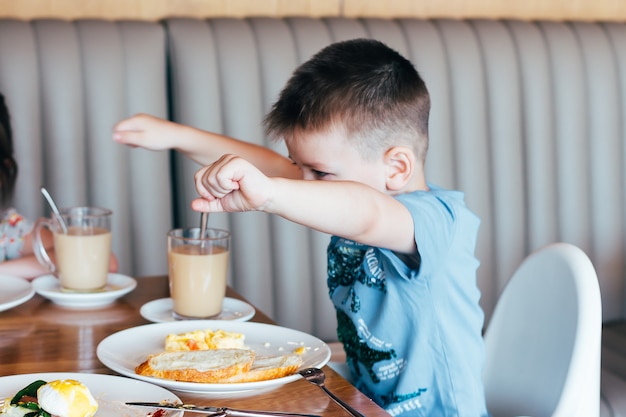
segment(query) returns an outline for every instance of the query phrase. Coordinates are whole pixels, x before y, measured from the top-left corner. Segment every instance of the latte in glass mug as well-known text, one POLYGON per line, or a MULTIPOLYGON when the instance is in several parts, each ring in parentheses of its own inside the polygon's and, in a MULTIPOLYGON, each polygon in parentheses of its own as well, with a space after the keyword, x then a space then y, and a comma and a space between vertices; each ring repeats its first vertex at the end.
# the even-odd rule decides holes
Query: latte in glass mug
POLYGON ((111 254, 112 233, 104 228, 83 228, 71 226, 66 234, 54 232, 54 243, 56 259, 56 263, 58 270, 57 274, 64 288, 74 290, 93 290, 102 288, 106 285, 111 254))
POLYGON ((106 286, 110 264, 112 240, 111 225, 112 211, 95 207, 72 207, 60 210, 60 218, 41 218, 35 223, 33 245, 35 254, 42 265, 58 278, 62 291, 89 292, 101 290, 106 286), (42 241, 41 230, 45 227, 52 231, 54 239, 54 262, 50 257, 42 241))
POLYGON ((199 238, 199 227, 191 229, 178 229, 171 231, 168 235, 168 260, 170 293, 173 303, 174 312, 177 318, 209 318, 217 316, 221 313, 227 285, 230 233, 217 229, 208 229, 205 238, 199 238))

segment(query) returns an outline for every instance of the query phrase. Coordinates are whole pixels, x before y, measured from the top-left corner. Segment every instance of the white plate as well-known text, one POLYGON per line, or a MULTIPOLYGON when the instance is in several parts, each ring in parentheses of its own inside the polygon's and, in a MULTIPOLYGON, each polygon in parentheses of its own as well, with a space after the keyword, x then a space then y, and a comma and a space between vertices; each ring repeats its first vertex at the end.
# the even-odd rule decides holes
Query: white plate
POLYGON ((35 292, 30 282, 22 278, 6 275, 0 275, 0 311, 4 311, 24 303, 34 296, 35 292))
MULTIPOLYGON (((69 373, 36 373, 34 374, 24 374, 0 377, 0 399, 11 398, 20 390, 36 380, 43 380, 47 382, 60 379, 75 379, 87 386, 98 403, 98 410, 95 417, 145 417, 151 409, 126 406, 125 402, 137 401, 146 402, 159 402, 165 400, 177 402, 182 402, 176 395, 161 387, 136 380, 117 376, 97 374, 69 373)), ((184 415, 181 411, 168 412, 167 417, 180 416, 184 415)))
POLYGON ((331 354, 329 346, 319 339, 303 332, 273 325, 251 322, 201 320, 195 321, 191 320, 151 324, 131 328, 112 334, 101 341, 97 348, 97 357, 106 366, 120 374, 157 384, 172 390, 222 396, 226 394, 240 395, 260 390, 268 390, 302 378, 297 374, 271 380, 245 383, 222 384, 183 382, 139 375, 134 370, 136 366, 145 361, 148 355, 163 352, 165 337, 171 333, 180 333, 207 329, 237 332, 245 334, 245 344, 255 351, 260 356, 278 355, 291 352, 300 347, 305 347, 302 368, 321 367, 327 363, 331 354))
POLYGON ((135 279, 121 274, 108 273, 107 284, 104 289, 98 291, 86 293, 62 291, 61 287, 57 278, 52 275, 47 275, 41 276, 32 281, 32 285, 37 293, 55 303, 66 307, 77 308, 95 308, 105 306, 111 304, 117 299, 130 292, 136 287, 137 283, 135 279))
MULTIPOLYGON (((218 316, 211 318, 211 320, 249 321, 255 314, 255 310, 253 306, 243 301, 225 296, 222 311, 218 316)), ((171 298, 163 298, 148 302, 141 307, 140 314, 147 320, 154 322, 168 322, 178 320, 174 317, 173 306, 173 302, 171 298)))

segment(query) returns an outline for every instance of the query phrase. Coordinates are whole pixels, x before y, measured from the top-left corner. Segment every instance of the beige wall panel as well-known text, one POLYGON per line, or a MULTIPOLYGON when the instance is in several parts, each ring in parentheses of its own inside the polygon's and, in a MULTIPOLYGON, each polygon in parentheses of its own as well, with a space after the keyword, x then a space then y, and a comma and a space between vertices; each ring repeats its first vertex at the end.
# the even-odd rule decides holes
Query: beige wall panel
POLYGON ((38 17, 58 17, 71 19, 88 17, 117 18, 131 18, 153 20, 169 16, 191 16, 202 17, 225 16, 235 17, 256 16, 310 16, 314 17, 327 16, 338 16, 340 12, 338 0, 0 0, 0 17, 14 17, 27 19, 38 17))
MULTIPOLYGON (((339 12, 337 0, 255 0, 175 0, 165 1, 166 5, 162 16, 182 15, 201 16, 207 17, 214 16, 244 17, 249 16, 268 16, 273 17, 298 15, 303 16, 336 16, 339 12)), ((143 0, 144 4, 150 0, 143 0)))
POLYGON ((95 17, 117 19, 121 18, 154 20, 169 16, 188 16, 203 17, 226 16, 234 17, 261 16, 277 17, 286 16, 307 16, 316 17, 331 16, 364 17, 481 18, 511 18, 526 19, 626 21, 626 0, 0 0, 0 17, 12 17, 25 19, 45 17, 65 18, 69 19, 95 17))
POLYGON ((436 17, 459 18, 508 18, 562 20, 626 20, 626 1, 622 0, 445 0, 377 0, 373 1, 353 0, 345 0, 343 6, 344 15, 350 17, 364 16, 389 17, 436 17))

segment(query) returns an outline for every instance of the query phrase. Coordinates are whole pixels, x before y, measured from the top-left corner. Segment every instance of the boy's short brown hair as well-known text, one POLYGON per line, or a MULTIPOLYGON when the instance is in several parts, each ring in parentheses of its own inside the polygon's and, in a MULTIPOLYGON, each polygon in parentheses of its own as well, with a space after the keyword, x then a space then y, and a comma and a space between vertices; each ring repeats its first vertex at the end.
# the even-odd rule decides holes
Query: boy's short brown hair
POLYGON ((424 162, 428 146, 428 120, 430 109, 429 93, 424 82, 410 61, 381 42, 369 39, 356 39, 330 44, 295 70, 264 121, 268 136, 289 140, 298 131, 322 132, 337 127, 344 129, 347 137, 355 143, 364 157, 378 155, 393 146, 408 146, 412 148, 420 161, 424 162))

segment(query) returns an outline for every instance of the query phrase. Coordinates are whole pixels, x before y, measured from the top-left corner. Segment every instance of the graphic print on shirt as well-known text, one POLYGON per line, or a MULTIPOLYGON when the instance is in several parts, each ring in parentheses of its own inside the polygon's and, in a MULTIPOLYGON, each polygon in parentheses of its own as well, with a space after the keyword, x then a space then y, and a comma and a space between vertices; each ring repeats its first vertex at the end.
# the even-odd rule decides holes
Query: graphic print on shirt
POLYGON ((339 340, 343 343, 347 359, 350 363, 350 368, 356 371, 358 377, 361 377, 360 367, 357 364, 357 362, 365 366, 370 378, 375 382, 380 382, 379 378, 372 368, 378 361, 389 360, 396 357, 396 352, 392 349, 388 351, 373 349, 359 336, 357 330, 352 321, 343 311, 337 311, 338 328, 341 329, 339 336, 339 340))
POLYGON ((337 287, 341 286, 350 288, 343 301, 344 305, 349 297, 350 299, 350 310, 355 313, 360 310, 360 301, 354 291, 353 283, 359 282, 369 287, 379 289, 382 293, 386 293, 384 274, 377 266, 373 269, 377 272, 367 276, 363 268, 363 262, 366 257, 369 259, 374 258, 372 248, 365 248, 355 243, 355 246, 338 245, 328 252, 328 280, 329 294, 333 294, 337 287))
MULTIPOLYGON (((384 273, 379 267, 372 248, 364 247, 358 244, 344 241, 345 245, 338 245, 328 253, 329 276, 327 280, 331 296, 338 287, 344 287, 348 290, 342 302, 345 305, 349 303, 350 312, 358 313, 361 307, 360 300, 354 289, 354 283, 358 282, 381 292, 386 293, 385 278, 384 273), (367 271, 363 266, 364 264, 368 266, 367 271)), ((380 382, 380 378, 373 369, 375 364, 381 361, 389 360, 396 357, 394 349, 386 350, 373 348, 369 345, 352 320, 345 312, 337 310, 338 330, 338 338, 343 343, 349 365, 361 377, 361 371, 358 363, 362 364, 366 369, 371 379, 376 383, 380 382)), ((362 333, 369 333, 366 326, 361 326, 362 333)))
MULTIPOLYGON (((347 360, 349 366, 360 380, 363 367, 373 383, 378 384, 383 380, 392 380, 398 377, 406 365, 405 358, 398 358, 394 349, 384 347, 388 344, 372 335, 366 323, 361 320, 356 323, 349 313, 358 314, 362 306, 354 285, 359 283, 375 291, 386 293, 386 283, 385 272, 381 269, 374 249, 346 240, 340 239, 338 244, 329 246, 328 255, 328 287, 331 296, 341 294, 339 301, 346 309, 337 308, 338 338, 343 343, 347 360)), ((417 390, 400 395, 395 391, 386 393, 372 393, 385 408, 392 404, 405 403, 401 406, 404 410, 410 401, 412 409, 422 407, 417 398, 428 389, 418 387, 417 390)), ((362 384, 358 384, 360 390, 371 391, 362 384)))

